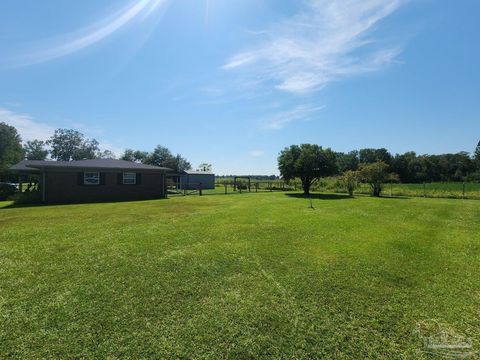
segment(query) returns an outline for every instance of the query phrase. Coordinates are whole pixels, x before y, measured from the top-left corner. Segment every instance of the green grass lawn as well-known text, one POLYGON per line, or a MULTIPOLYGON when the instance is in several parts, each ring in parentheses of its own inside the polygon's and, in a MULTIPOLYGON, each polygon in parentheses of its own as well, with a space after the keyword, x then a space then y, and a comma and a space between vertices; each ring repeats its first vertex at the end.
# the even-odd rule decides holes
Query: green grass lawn
POLYGON ((470 338, 474 350, 480 351, 480 202, 468 200, 349 197, 342 195, 321 195, 313 200, 314 210, 300 194, 270 193, 177 197, 157 201, 12 208, 1 202, 0 215, 0 358, 260 358, 405 359, 428 358, 416 330, 421 325, 424 336, 438 331, 425 325, 437 322, 439 329, 470 338))

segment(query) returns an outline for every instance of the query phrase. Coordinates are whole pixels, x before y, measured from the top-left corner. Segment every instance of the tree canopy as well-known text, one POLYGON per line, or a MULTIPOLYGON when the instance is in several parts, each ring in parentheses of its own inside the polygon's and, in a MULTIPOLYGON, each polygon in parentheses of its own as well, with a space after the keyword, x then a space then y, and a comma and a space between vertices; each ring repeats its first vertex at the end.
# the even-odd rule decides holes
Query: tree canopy
POLYGON ((141 163, 145 162, 148 156, 148 152, 141 151, 137 150, 127 149, 120 158, 123 160, 141 163))
POLYGON ((377 162, 368 164, 361 164, 358 171, 358 175, 361 180, 367 183, 371 186, 373 196, 379 196, 382 190, 382 186, 385 182, 395 180, 397 175, 390 173, 389 169, 389 165, 382 161, 377 162))
POLYGON ((480 159, 480 147, 478 150, 479 155, 474 154, 472 158, 469 153, 463 152, 448 154, 428 155, 430 154, 418 155, 412 151, 401 154, 392 155, 384 149, 376 149, 369 148, 347 153, 337 153, 338 174, 341 174, 348 170, 357 170, 360 164, 367 164, 382 161, 390 166, 391 171, 398 174, 401 181, 405 183, 435 182, 438 181, 461 181, 471 179, 475 172, 480 173, 480 160, 475 160, 476 156, 480 159))
POLYGON ((320 146, 312 144, 302 144, 301 146, 293 145, 282 150, 278 158, 278 168, 283 178, 288 181, 296 178, 300 178, 304 194, 309 194, 312 184, 320 178, 333 175, 337 172, 336 155, 330 148, 324 149, 320 146))
POLYGON ((24 156, 22 145, 21 138, 16 129, 12 126, 5 124, 7 123, 0 122, 0 172, 6 170, 11 166, 22 160, 24 156))
POLYGON ((45 160, 47 157, 49 152, 46 148, 46 143, 43 141, 37 140, 33 140, 31 141, 27 141, 24 146, 23 149, 24 149, 25 157, 28 160, 45 160))
POLYGON ((137 150, 127 149, 121 157, 121 159, 131 161, 152 165, 169 168, 177 172, 191 169, 191 165, 188 160, 183 157, 179 154, 173 155, 171 151, 167 148, 163 146, 159 145, 150 153, 145 151, 141 151, 137 150))
POLYGON ((75 130, 67 129, 56 129, 52 137, 46 142, 51 148, 50 154, 53 160, 66 161, 86 159, 92 159, 96 158, 99 151, 99 144, 97 140, 85 138, 83 134, 75 130))

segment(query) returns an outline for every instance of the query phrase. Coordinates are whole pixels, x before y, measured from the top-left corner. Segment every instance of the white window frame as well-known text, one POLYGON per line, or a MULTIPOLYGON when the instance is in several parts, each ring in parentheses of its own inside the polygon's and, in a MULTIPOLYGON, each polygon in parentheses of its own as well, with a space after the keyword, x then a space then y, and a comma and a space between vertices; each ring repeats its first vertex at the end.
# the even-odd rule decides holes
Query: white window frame
POLYGON ((124 172, 122 178, 122 184, 125 185, 136 185, 136 182, 137 174, 132 172, 124 172), (126 176, 127 174, 127 178, 126 176), (127 179, 127 183, 126 181, 127 179))
POLYGON ((91 186, 100 185, 100 173, 98 172, 84 172, 84 185, 91 186), (95 179, 96 177, 96 182, 88 181, 87 178, 91 178, 95 179))

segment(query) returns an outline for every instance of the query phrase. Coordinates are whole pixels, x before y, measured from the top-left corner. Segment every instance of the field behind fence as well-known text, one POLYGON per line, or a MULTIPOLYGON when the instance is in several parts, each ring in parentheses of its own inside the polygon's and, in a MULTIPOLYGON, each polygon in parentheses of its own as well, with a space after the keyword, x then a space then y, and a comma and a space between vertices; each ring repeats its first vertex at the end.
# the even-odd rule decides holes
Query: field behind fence
MULTIPOLYGON (((438 198, 476 199, 480 200, 480 183, 446 182, 438 182, 436 183, 402 184, 403 183, 387 183, 383 185, 382 196, 397 196, 438 198)), ((301 184, 299 180, 287 182, 280 180, 256 180, 252 179, 250 191, 253 192, 276 191, 301 191, 301 184)), ((347 191, 345 187, 338 178, 326 178, 318 182, 312 187, 312 191, 321 192, 346 193, 347 191)), ((220 192, 227 184, 227 193, 233 192, 233 179, 217 179, 217 188, 216 192, 220 192)), ((368 184, 361 183, 355 191, 358 194, 370 194, 371 190, 368 184)), ((237 182, 241 187, 243 192, 248 191, 248 181, 243 180, 237 182)))

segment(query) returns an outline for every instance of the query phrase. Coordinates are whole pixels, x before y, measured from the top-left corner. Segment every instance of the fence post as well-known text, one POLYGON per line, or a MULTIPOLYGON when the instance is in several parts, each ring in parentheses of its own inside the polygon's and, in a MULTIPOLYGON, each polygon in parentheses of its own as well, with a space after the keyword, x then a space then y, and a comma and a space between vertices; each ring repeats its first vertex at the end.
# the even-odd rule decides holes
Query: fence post
POLYGON ((202 183, 200 183, 199 186, 199 196, 202 196, 202 183))
POLYGON ((423 188, 424 196, 426 199, 426 185, 424 181, 423 183, 423 188))
POLYGON ((465 199, 465 182, 463 182, 462 197, 462 199, 465 199))
POLYGON ((225 189, 225 194, 227 194, 227 184, 225 181, 224 185, 225 189))
POLYGON ((392 189, 393 185, 392 184, 394 183, 390 182, 390 196, 393 197, 393 190, 392 189))

